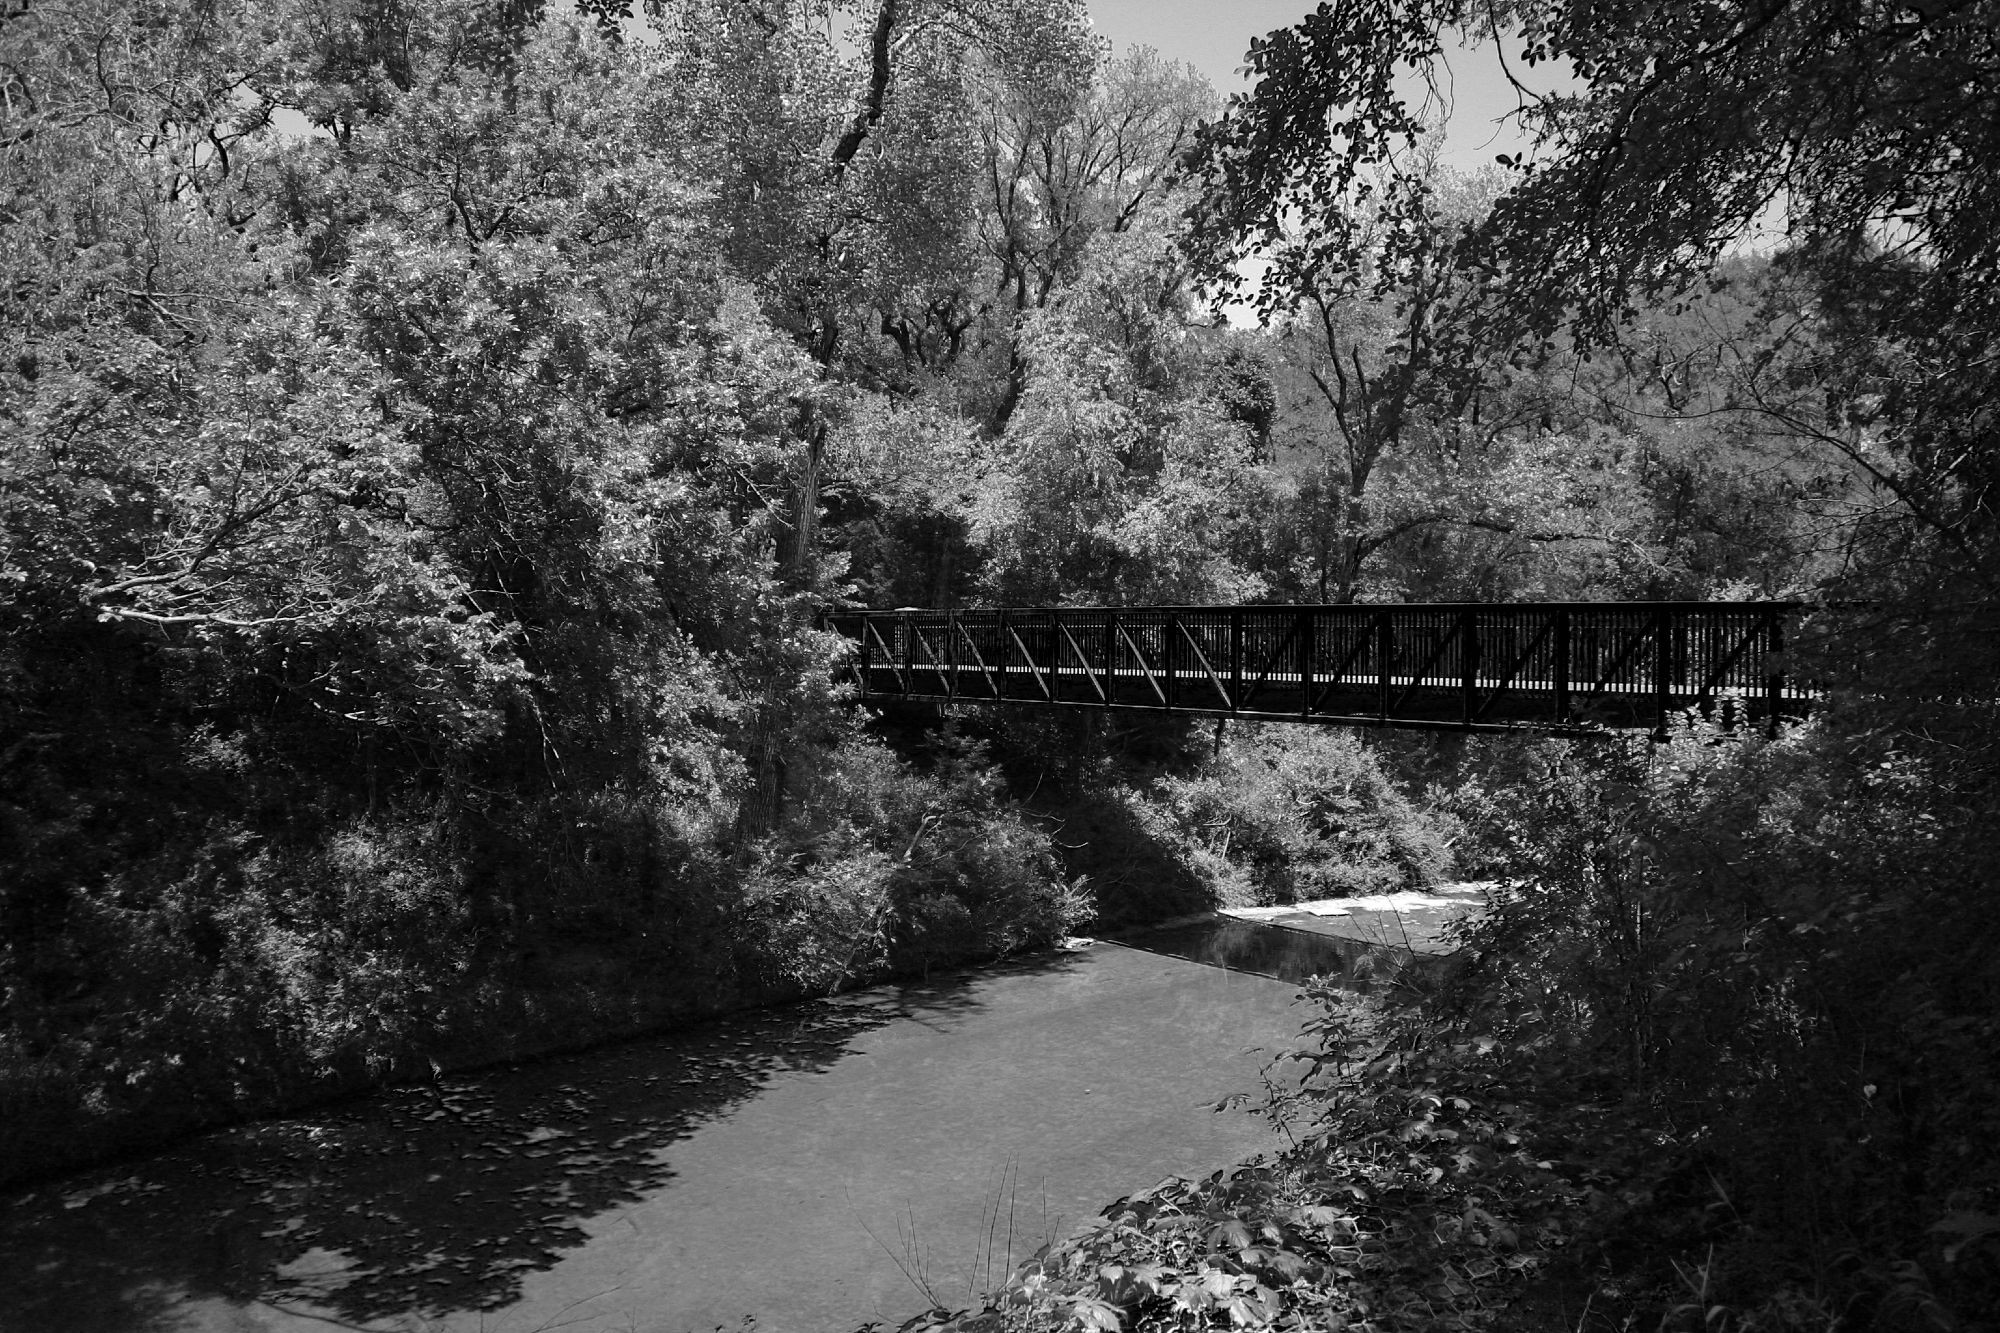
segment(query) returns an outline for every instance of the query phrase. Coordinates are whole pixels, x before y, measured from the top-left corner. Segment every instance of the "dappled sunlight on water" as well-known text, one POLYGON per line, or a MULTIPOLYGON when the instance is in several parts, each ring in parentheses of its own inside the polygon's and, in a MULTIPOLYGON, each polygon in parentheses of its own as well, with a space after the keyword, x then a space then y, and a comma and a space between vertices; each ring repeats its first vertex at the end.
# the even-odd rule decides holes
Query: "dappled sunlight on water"
POLYGON ((1268 978, 1329 972, 1351 943, 1238 923, 1213 923, 1206 931, 1156 932, 1140 950, 1103 943, 935 980, 791 1006, 568 1057, 459 1077, 193 1139, 177 1149, 17 1192, 0 1212, 0 1333, 274 1333, 333 1327, 417 1333, 611 1333, 732 1329, 752 1314, 766 1330, 892 1325, 930 1305, 924 1285, 968 1299, 1044 1238, 1168 1174, 1200 1175, 1275 1144, 1271 1126, 1240 1110, 1212 1115, 1217 1098, 1256 1090, 1266 1053, 1287 1046, 1300 1021, 1291 987, 1268 978))
MULTIPOLYGON (((634 1042, 577 1056, 391 1091, 325 1111, 211 1134, 133 1168, 92 1172, 12 1197, 0 1217, 0 1248, 10 1274, 0 1293, 0 1325, 10 1333, 86 1332, 183 1328, 191 1304, 210 1298, 306 1310, 342 1323, 370 1324, 392 1316, 408 1327, 451 1312, 499 1310, 517 1298, 525 1274, 549 1267, 587 1238, 585 1219, 668 1186, 675 1175, 667 1148, 734 1109, 776 1074, 824 1071, 860 1033, 921 1013, 928 1023, 950 1023, 978 1003, 964 987, 943 982, 791 1006, 659 1040, 634 1042)), ((1033 965, 1050 972, 1072 965, 1058 955, 1033 965)))

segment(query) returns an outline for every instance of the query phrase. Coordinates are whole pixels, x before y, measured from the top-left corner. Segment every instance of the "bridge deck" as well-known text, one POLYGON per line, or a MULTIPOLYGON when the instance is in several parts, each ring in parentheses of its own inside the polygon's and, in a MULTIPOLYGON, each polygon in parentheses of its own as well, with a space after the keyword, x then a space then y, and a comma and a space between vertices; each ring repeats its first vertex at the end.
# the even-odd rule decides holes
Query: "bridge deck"
POLYGON ((906 610, 846 613, 830 619, 854 644, 853 674, 867 697, 1164 711, 1333 724, 1511 731, 1525 728, 1579 731, 1644 725, 1659 734, 1684 709, 1766 724, 1806 712, 1811 696, 1784 675, 1784 630, 1796 604, 1653 602, 1261 607, 1026 608, 967 611, 906 610))

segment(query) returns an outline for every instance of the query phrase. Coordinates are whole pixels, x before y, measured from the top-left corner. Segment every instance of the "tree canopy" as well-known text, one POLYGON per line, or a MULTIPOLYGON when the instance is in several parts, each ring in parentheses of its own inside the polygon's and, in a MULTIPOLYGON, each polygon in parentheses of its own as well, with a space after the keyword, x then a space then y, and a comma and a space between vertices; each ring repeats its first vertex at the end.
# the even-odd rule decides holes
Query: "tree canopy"
POLYGON ((1553 354, 1560 339, 1586 358, 1643 343, 1657 312, 1729 282, 1725 260, 1756 254, 1772 262, 1758 347, 1739 344, 1718 409, 1763 423, 1754 429, 1810 442, 1892 502, 1866 524, 1875 558, 1851 570, 1850 597, 1926 588, 1925 599, 1946 605, 1994 589, 1996 460, 1989 438, 1997 382, 1990 349, 2000 330, 2000 242, 1990 223, 1999 189, 2000 16, 1989 3, 1882 5, 1856 0, 1723 4, 1670 13, 1648 4, 1569 6, 1338 0, 1252 45, 1256 87, 1206 132, 1197 165, 1211 187, 1201 229, 1214 275, 1240 245, 1260 246, 1274 259, 1260 286, 1260 308, 1276 316, 1333 281, 1364 287, 1412 312, 1426 300, 1405 284, 1448 263, 1466 273, 1460 309, 1429 354, 1455 371, 1553 354), (1521 81, 1518 114, 1534 148, 1502 160, 1508 180, 1483 218, 1450 225, 1421 148, 1431 107, 1405 97, 1399 71, 1432 75, 1453 38, 1478 40, 1517 74, 1548 65, 1573 77, 1574 91, 1540 96, 1521 81))
POLYGON ((1257 88, 1211 136, 1208 168, 1224 183, 1235 223, 1271 235, 1289 208, 1314 217, 1328 259, 1343 248, 1363 202, 1413 244, 1424 183, 1408 170, 1376 171, 1406 158, 1424 129, 1427 106, 1408 104, 1395 77, 1405 67, 1432 76, 1453 34, 1482 40, 1519 72, 1550 64, 1575 78, 1578 91, 1542 96, 1521 83, 1520 119, 1535 141, 1531 152, 1502 160, 1518 174, 1482 235, 1482 258, 1516 277, 1515 295, 1542 294, 1523 322, 1541 332, 1566 319, 1591 336, 1607 335, 1633 300, 1686 289, 1761 223, 1821 262, 1926 269, 1927 314, 1990 319, 1997 260, 1990 218, 1999 146, 1991 110, 2000 58, 1993 7, 1985 3, 1890 5, 1847 0, 1709 5, 1671 15, 1650 4, 1567 6, 1340 0, 1253 44, 1249 57, 1257 88))

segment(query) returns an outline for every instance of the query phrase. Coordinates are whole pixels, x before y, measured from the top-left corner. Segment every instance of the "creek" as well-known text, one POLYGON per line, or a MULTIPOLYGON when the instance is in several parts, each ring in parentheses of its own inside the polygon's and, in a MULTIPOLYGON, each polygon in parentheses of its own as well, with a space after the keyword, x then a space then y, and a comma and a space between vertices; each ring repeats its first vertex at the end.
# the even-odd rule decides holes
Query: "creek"
POLYGON ((1303 1018, 1291 980, 1346 964, 1335 940, 1221 921, 722 1019, 704 1026, 503 1069, 479 1071, 203 1136, 170 1149, 14 1192, 0 1201, 0 1331, 23 1333, 322 1333, 330 1327, 420 1333, 567 1333, 850 1330, 875 1319, 891 1327, 933 1303, 966 1306, 1045 1240, 1065 1233, 1113 1200, 1175 1174, 1201 1175, 1278 1144, 1269 1125, 1245 1111, 1206 1109, 1229 1092, 1255 1091, 1268 1054, 1288 1046, 1303 1018))

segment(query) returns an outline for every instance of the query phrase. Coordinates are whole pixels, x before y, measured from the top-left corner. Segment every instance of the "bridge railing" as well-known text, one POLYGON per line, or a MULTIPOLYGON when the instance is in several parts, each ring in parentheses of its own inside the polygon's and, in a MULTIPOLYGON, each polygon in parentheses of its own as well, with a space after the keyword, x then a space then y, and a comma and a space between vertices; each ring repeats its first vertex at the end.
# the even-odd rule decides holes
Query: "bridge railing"
POLYGON ((1663 730, 1671 713, 1691 706, 1730 717, 1770 719, 1805 712, 1810 694, 1787 679, 1784 662, 1785 626, 1800 608, 1793 603, 1572 603, 1229 607, 1047 608, 869 611, 833 615, 829 621, 854 643, 853 673, 866 696, 1179 711, 1274 719, 1482 730, 1647 725, 1663 730))

